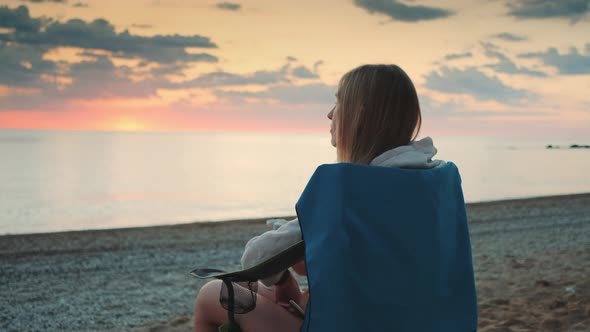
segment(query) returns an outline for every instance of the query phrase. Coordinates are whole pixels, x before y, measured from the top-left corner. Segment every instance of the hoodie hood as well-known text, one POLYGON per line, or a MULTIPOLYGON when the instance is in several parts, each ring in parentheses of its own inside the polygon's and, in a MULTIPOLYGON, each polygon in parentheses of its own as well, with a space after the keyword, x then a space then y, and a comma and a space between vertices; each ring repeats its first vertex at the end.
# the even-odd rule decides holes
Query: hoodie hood
POLYGON ((436 155, 437 151, 433 144, 433 140, 429 137, 426 137, 420 140, 415 141, 408 145, 396 147, 383 153, 372 160, 370 165, 388 167, 411 168, 417 168, 424 169, 437 167, 443 165, 445 162, 441 160, 431 160, 436 155))

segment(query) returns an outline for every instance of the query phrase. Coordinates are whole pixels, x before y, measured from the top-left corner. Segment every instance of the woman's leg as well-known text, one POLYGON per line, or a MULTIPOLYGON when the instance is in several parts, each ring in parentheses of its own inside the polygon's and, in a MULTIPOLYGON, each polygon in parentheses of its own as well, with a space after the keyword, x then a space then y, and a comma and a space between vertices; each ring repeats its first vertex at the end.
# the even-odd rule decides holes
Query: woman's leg
MULTIPOLYGON (((244 332, 266 332, 283 331, 287 332, 291 331, 295 332, 300 330, 302 320, 278 305, 268 298, 258 294, 256 308, 252 311, 246 314, 236 314, 235 316, 238 323, 244 332)), ((222 282, 219 279, 208 283, 202 287, 197 297, 195 305, 195 332, 217 332, 217 328, 221 325, 227 322, 227 311, 223 308, 219 302, 219 295, 222 282)))
POLYGON ((257 289, 257 294, 267 298, 268 299, 273 302, 275 302, 275 292, 274 288, 268 288, 261 283, 259 281, 257 289))

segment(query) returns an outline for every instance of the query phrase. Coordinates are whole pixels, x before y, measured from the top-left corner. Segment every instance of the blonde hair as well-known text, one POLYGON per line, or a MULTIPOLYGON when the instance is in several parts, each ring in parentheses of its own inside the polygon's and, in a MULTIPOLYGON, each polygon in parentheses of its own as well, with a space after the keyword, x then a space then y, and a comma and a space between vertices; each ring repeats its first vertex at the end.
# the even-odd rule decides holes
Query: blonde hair
POLYGON ((364 65, 351 70, 342 77, 339 84, 337 95, 339 105, 336 120, 337 158, 339 162, 347 162, 367 164, 380 154, 390 149, 408 144, 417 137, 421 124, 421 116, 419 102, 415 88, 409 76, 399 67, 395 65, 364 65))

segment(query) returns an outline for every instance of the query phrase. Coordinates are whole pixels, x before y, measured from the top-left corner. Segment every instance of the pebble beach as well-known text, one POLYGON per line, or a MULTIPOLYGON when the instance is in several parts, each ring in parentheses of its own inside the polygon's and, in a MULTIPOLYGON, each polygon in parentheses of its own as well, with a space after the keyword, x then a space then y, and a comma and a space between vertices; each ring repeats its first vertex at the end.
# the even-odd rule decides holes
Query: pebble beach
MULTIPOLYGON (((243 247, 249 238, 269 229, 264 219, 260 219, 137 228, 0 236, 0 293, 3 299, 0 314, 0 331, 191 331, 194 299, 203 282, 190 277, 189 271, 198 266, 216 267, 228 270, 237 269, 243 247)), ((590 194, 557 196, 467 204, 479 307, 479 331, 590 331, 590 194)))

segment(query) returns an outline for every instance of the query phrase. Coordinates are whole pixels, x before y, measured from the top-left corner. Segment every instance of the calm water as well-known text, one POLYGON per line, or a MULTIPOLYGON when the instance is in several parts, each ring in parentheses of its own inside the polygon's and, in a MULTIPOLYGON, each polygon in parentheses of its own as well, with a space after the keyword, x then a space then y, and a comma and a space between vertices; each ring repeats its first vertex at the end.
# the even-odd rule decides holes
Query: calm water
MULTIPOLYGON (((329 135, 290 134, 164 133, 103 133, 0 130, 0 234, 107 228, 244 218, 295 215, 294 205, 317 164, 335 162, 335 151, 329 144, 329 135)), ((435 137, 435 144, 439 150, 438 159, 452 160, 458 165, 462 174, 465 197, 468 202, 570 193, 590 192, 590 150, 546 150, 546 144, 590 144, 590 139, 493 139, 489 138, 467 139, 435 137)))

